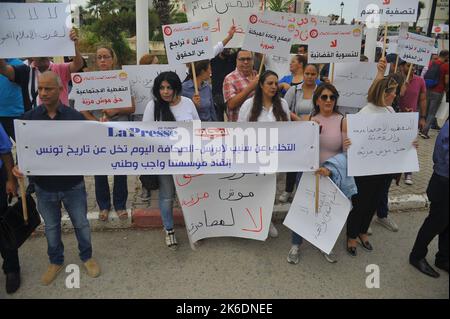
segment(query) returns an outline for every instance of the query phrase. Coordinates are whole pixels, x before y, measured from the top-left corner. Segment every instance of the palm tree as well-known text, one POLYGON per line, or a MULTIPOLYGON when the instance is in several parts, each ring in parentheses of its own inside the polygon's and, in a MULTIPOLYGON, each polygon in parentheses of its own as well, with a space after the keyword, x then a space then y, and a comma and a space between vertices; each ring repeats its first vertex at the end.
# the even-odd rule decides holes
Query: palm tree
POLYGON ((413 25, 414 29, 415 31, 417 26, 418 20, 420 17, 422 10, 425 9, 425 3, 423 1, 419 1, 418 8, 417 13, 418 11, 418 14, 416 20, 413 25))
POLYGON ((288 12, 289 7, 293 4, 295 0, 269 0, 267 3, 268 8, 272 11, 281 12, 288 12))
POLYGON ((170 19, 171 9, 170 0, 153 0, 154 7, 160 19, 161 25, 166 25, 171 23, 171 17, 170 19))

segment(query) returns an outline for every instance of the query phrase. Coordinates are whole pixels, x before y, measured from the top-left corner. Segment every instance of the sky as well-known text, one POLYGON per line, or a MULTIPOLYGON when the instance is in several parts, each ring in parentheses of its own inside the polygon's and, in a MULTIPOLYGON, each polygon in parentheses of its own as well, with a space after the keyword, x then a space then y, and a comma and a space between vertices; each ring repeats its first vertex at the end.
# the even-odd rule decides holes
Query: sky
MULTIPOLYGON (((345 22, 348 23, 357 15, 358 0, 310 0, 312 10, 310 14, 327 16, 332 13, 339 15, 341 11, 340 6, 341 1, 344 3, 343 16, 345 18, 345 22)), ((63 0, 63 2, 70 3, 78 5, 84 5, 89 1, 85 0, 63 0)))

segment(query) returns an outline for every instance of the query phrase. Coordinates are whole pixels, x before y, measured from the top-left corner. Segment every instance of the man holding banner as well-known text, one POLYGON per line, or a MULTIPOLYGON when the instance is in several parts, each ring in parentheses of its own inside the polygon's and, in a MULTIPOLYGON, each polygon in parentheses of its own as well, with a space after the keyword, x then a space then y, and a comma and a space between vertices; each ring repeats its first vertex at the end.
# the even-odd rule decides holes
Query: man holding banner
MULTIPOLYGON (((43 285, 50 285, 63 268, 64 260, 64 248, 61 238, 61 202, 65 206, 75 230, 80 251, 79 255, 85 266, 90 277, 98 277, 100 273, 100 268, 92 256, 91 232, 87 215, 87 196, 83 176, 33 176, 35 186, 38 209, 45 222, 45 231, 47 239, 50 264, 47 270, 42 277, 41 281, 43 285)), ((23 120, 31 120, 80 121, 85 119, 82 114, 61 103, 59 99, 63 86, 60 78, 56 73, 49 71, 43 73, 39 79, 38 86, 39 96, 44 104, 24 114, 23 120)), ((23 177, 22 173, 17 166, 13 168, 13 172, 16 177, 23 177)))

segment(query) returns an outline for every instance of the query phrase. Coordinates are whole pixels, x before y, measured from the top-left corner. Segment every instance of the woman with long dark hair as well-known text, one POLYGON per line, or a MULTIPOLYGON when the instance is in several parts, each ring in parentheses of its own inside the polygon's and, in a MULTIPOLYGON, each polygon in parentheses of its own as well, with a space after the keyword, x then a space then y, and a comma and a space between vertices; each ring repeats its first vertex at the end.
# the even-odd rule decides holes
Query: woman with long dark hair
MULTIPOLYGON (((181 96, 182 87, 181 80, 175 72, 161 72, 155 79, 152 92, 154 98, 147 104, 142 121, 191 121, 200 119, 195 106, 191 100, 185 97, 181 96)), ((167 246, 171 249, 176 249, 178 245, 173 227, 173 200, 175 193, 175 188, 172 175, 158 175, 159 189, 159 205, 162 219, 166 234, 165 240, 167 246)))
MULTIPOLYGON (((246 100, 239 110, 238 122, 265 122, 290 121, 288 102, 281 98, 278 88, 278 75, 272 71, 266 71, 260 76, 254 97, 246 100)), ((278 237, 278 232, 273 223, 271 221, 269 231, 269 235, 272 237, 278 237)))

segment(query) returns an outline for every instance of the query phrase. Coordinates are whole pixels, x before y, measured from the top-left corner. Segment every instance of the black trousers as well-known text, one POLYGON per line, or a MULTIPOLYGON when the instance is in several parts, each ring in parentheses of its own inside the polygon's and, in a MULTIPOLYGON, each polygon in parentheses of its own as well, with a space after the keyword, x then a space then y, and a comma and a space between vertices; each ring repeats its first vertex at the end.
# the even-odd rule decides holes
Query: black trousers
MULTIPOLYGON (((3 266, 2 266, 4 273, 19 272, 20 270, 18 251, 17 249, 12 250, 4 248, 0 240, 0 253, 3 259, 3 266)), ((6 175, 4 166, 2 166, 0 174, 0 215, 5 213, 8 206, 7 200, 6 187, 6 175)))
POLYGON ((286 173, 286 180, 285 191, 291 193, 293 192, 297 177, 297 172, 290 172, 286 173))
POLYGON ((437 262, 449 262, 449 200, 448 196, 449 188, 449 179, 438 175, 434 173, 431 178, 427 190, 427 194, 431 203, 428 217, 425 220, 419 231, 411 253, 409 257, 418 260, 426 257, 428 250, 428 246, 435 236, 439 235, 438 246, 438 252, 435 257, 437 262))
POLYGON ((347 237, 349 238, 356 239, 359 234, 366 234, 379 203, 379 201, 384 191, 384 186, 386 183, 386 179, 392 178, 392 175, 375 175, 371 176, 354 177, 358 189, 358 193, 352 197, 353 208, 349 214, 347 221, 347 237))

